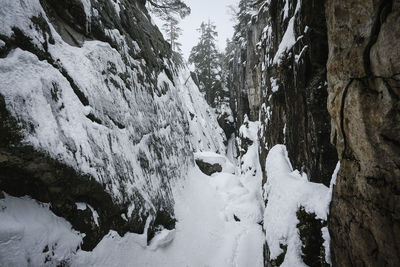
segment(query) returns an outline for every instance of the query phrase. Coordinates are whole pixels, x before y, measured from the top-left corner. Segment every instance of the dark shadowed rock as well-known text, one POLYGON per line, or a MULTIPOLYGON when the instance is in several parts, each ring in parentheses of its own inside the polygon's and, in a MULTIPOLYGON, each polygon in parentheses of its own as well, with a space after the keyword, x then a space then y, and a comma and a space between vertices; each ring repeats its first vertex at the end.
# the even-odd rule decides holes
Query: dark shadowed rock
POLYGON ((206 162, 200 159, 196 159, 195 161, 197 165, 200 169, 201 171, 207 175, 211 176, 213 174, 217 172, 222 172, 222 167, 220 164, 216 163, 213 164, 211 163, 206 162))
POLYGON ((311 267, 328 267, 329 265, 325 259, 325 249, 323 245, 324 241, 322 234, 322 228, 327 226, 327 222, 323 220, 317 219, 316 214, 314 213, 307 213, 305 209, 302 206, 296 213, 299 222, 297 226, 302 244, 302 258, 305 264, 311 267))

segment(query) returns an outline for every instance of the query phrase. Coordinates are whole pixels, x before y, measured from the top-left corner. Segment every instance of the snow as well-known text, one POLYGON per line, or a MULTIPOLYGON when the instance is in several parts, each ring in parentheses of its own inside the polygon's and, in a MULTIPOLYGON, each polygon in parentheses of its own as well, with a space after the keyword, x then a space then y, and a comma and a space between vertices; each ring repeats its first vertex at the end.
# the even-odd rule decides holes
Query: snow
POLYGON ((97 226, 99 226, 99 224, 98 220, 99 216, 97 212, 93 207, 86 203, 80 202, 76 202, 78 203, 75 203, 77 207, 78 210, 86 210, 88 208, 91 210, 94 221, 97 226))
MULTIPOLYGON (((127 201, 135 202, 135 195, 140 194, 146 201, 145 208, 155 210, 161 199, 172 205, 172 197, 168 192, 173 183, 186 177, 187 170, 193 164, 192 151, 212 151, 225 154, 224 137, 223 132, 218 125, 214 111, 207 104, 191 78, 189 70, 177 67, 167 60, 163 64, 173 73, 172 82, 165 72, 147 74, 144 60, 136 60, 131 57, 142 51, 137 43, 132 41, 133 49, 129 50, 126 39, 117 29, 106 29, 105 33, 118 44, 118 51, 107 43, 98 41, 86 41, 79 47, 74 47, 65 43, 50 23, 49 25, 56 44, 48 44, 48 52, 55 62, 52 66, 46 61, 41 61, 34 54, 17 48, 0 60, 0 93, 5 97, 6 109, 19 121, 20 126, 33 125, 33 131, 23 131, 25 143, 84 174, 89 174, 96 180, 103 184, 116 202, 127 201), (146 75, 155 80, 155 84, 136 82, 146 75), (76 88, 88 99, 87 104, 77 97, 76 88), (62 68, 75 83, 75 89, 60 70, 62 68), (141 160, 149 163, 146 171, 140 164, 141 160), (88 118, 89 114, 98 119, 93 121, 88 118), (161 94, 166 83, 169 89, 161 94), (122 196, 122 189, 126 190, 126 198, 122 196)), ((33 40, 38 49, 42 49, 43 35, 32 24, 30 17, 41 14, 45 20, 49 21, 38 0, 3 0, 0 6, 1 34, 11 36, 13 26, 17 27, 33 40)), ((91 10, 90 0, 81 0, 89 17, 91 10)))
POLYGON ((165 247, 166 246, 174 240, 176 231, 175 229, 172 230, 164 229, 162 231, 158 232, 156 236, 151 240, 150 249, 152 250, 156 250, 159 248, 165 247))
MULTIPOLYGON (((288 25, 284 34, 282 38, 281 42, 275 55, 273 60, 273 64, 280 64, 281 61, 284 54, 288 52, 293 46, 296 42, 295 32, 294 25, 296 16, 300 8, 300 5, 301 1, 299 0, 297 3, 296 9, 294 14, 289 21, 288 25)), ((286 3, 288 4, 288 0, 286 3)), ((286 4, 285 7, 286 9, 286 4)))
POLYGON ((256 121, 254 122, 249 120, 247 115, 246 113, 244 120, 244 122, 242 126, 240 126, 239 131, 241 137, 250 139, 250 140, 254 141, 258 140, 258 137, 257 137, 260 125, 260 122, 256 121))
POLYGON ((289 0, 285 0, 285 4, 284 9, 283 8, 284 13, 283 22, 287 17, 288 19, 289 9, 289 4, 290 6, 289 0))
POLYGON ((40 41, 44 42, 42 35, 33 30, 29 31, 30 27, 34 27, 33 23, 29 18, 33 16, 38 16, 41 12, 42 9, 38 1, 39 0, 23 1, 14 1, 8 0, 6 1, 2 0, 0 7, 0 25, 2 25, 0 28, 0 34, 10 37, 12 36, 13 32, 12 28, 15 27, 22 29, 27 36, 31 37, 33 42, 39 47, 41 47, 40 41))
POLYGON ((70 223, 64 219, 56 216, 49 210, 49 205, 38 202, 28 197, 16 198, 5 194, 5 199, 0 199, 0 258, 1 266, 55 266, 66 260, 76 251, 80 244, 84 235, 72 230, 70 223))
POLYGON ((179 95, 185 108, 191 134, 191 142, 193 146, 193 151, 197 152, 206 151, 211 151, 223 154, 226 152, 226 148, 224 144, 225 139, 225 135, 218 123, 214 112, 208 105, 206 101, 191 77, 190 70, 186 67, 182 67, 179 79, 176 80, 176 86, 179 90, 179 95))
MULTIPOLYGON (((264 236, 261 225, 259 223, 262 218, 262 208, 258 200, 243 181, 244 177, 236 176, 230 173, 222 172, 211 177, 203 174, 196 166, 189 171, 188 178, 174 188, 175 209, 177 221, 176 229, 171 230, 163 229, 157 233, 147 247, 147 230, 150 220, 147 221, 145 231, 142 235, 128 233, 123 237, 119 236, 115 231, 110 231, 91 253, 79 250, 75 253, 67 250, 62 257, 72 266, 163 266, 170 267, 191 266, 195 267, 208 266, 263 267, 263 252, 264 236), (235 215, 241 221, 235 221, 235 215)), ((29 199, 28 204, 37 206, 34 210, 30 206, 18 210, 8 204, 9 212, 20 212, 20 216, 25 216, 28 223, 39 215, 43 221, 38 221, 44 229, 51 229, 55 223, 46 218, 57 218, 47 209, 40 206, 29 199), (26 208, 30 208, 31 213, 21 213, 26 208), (37 212, 43 209, 42 213, 37 212)), ((201 157, 208 161, 219 161, 224 157, 211 152, 201 152, 201 157)), ((76 249, 82 239, 77 237, 74 244, 67 239, 62 241, 61 245, 73 244, 76 249)), ((40 232, 28 231, 28 235, 33 234, 32 241, 40 240, 40 232)), ((78 236, 67 223, 66 236, 78 236)), ((82 210, 90 207, 85 203, 76 203, 77 207, 82 210)), ((25 199, 6 197, 14 201, 26 203, 25 199)), ((10 258, 14 262, 25 258, 17 255, 10 258)), ((19 249, 25 245, 20 243, 15 247, 19 249)), ((0 227, 0 233, 4 232, 5 227, 0 227)), ((23 232, 21 232, 22 238, 27 238, 23 232)), ((9 240, 7 236, 1 240, 9 240)), ((6 222, 3 218, 0 222, 6 222)), ((0 216, 5 217, 1 212, 0 216)))
POLYGON ((245 216, 259 223, 263 221, 264 203, 262 196, 262 173, 259 161, 259 146, 258 133, 261 125, 259 121, 252 122, 248 120, 247 115, 244 120, 244 124, 239 129, 238 147, 243 154, 238 158, 239 166, 239 178, 240 182, 247 191, 237 202, 243 201, 243 203, 252 203, 252 204, 242 208, 248 209, 249 215, 245 216), (242 147, 241 140, 245 138, 253 142, 247 149, 247 151, 242 147))
POLYGON ((331 261, 330 248, 330 236, 329 232, 328 227, 324 227, 321 229, 322 233, 322 237, 324 240, 323 247, 324 245, 325 255, 325 261, 330 265, 332 265, 331 261))
MULTIPOLYGON (((302 206, 308 213, 315 213, 318 219, 327 220, 332 193, 330 189, 322 184, 313 183, 308 181, 306 175, 301 175, 297 170, 293 171, 285 145, 275 145, 269 152, 266 161, 266 170, 268 178, 264 188, 264 196, 267 201, 264 216, 264 228, 266 232, 266 238, 271 254, 270 256, 273 260, 283 252, 279 244, 287 245, 287 252, 284 261, 281 266, 305 266, 301 259, 301 241, 296 226, 298 222, 296 215, 297 210, 302 206)), ((326 230, 324 235, 326 238, 326 230)))
POLYGON ((237 164, 237 149, 235 139, 236 139, 234 134, 232 134, 228 141, 226 157, 228 158, 230 162, 232 162, 235 167, 237 164))
POLYGON ((295 43, 296 42, 294 30, 294 26, 295 16, 293 16, 290 20, 287 27, 286 31, 278 48, 278 50, 275 55, 273 61, 274 64, 278 64, 280 63, 283 56, 295 43))
MULTIPOLYGON (((174 187, 175 213, 177 220, 176 229, 171 230, 163 229, 157 233, 148 246, 147 243, 147 231, 151 218, 147 220, 144 235, 129 233, 122 237, 115 232, 111 230, 96 247, 93 251, 89 252, 79 250, 75 251, 82 240, 82 236, 72 230, 70 225, 62 219, 53 215, 46 205, 38 203, 28 198, 15 198, 7 196, 4 200, 0 200, 2 210, 0 210, 0 258, 5 255, 9 261, 19 266, 28 266, 21 263, 27 260, 23 253, 32 253, 36 263, 42 263, 45 256, 41 252, 47 244, 59 243, 54 259, 63 260, 71 266, 93 266, 116 267, 133 266, 200 267, 204 266, 217 267, 223 266, 230 267, 263 267, 263 247, 265 240, 261 225, 259 223, 262 218, 262 212, 259 201, 243 182, 244 177, 236 176, 226 172, 219 173, 211 177, 202 173, 197 167, 193 167, 188 174, 188 178, 174 187), (16 242, 10 251, 9 243, 11 236, 19 235, 16 242), (241 220, 236 221, 234 215, 241 220), (16 250, 20 254, 12 254, 16 250), (32 243, 41 244, 37 247, 32 243)), ((215 153, 203 152, 202 157, 211 156, 210 162, 215 159, 215 153)), ((75 205, 82 210, 90 207, 85 203, 79 203, 75 205)), ((33 264, 38 266, 42 264, 33 264)))
POLYGON ((118 16, 119 16, 121 10, 120 5, 120 3, 121 5, 120 0, 111 0, 111 2, 113 5, 118 16))
POLYGON ((204 162, 211 164, 211 165, 218 164, 222 167, 222 171, 225 172, 235 174, 235 167, 230 161, 228 158, 222 155, 209 151, 205 151, 207 152, 198 152, 194 153, 194 156, 196 160, 198 159, 204 162))
MULTIPOLYGON (((19 121, 21 126, 32 125, 32 131, 23 131, 23 142, 82 173, 87 174, 106 186, 107 190, 116 202, 123 201, 121 187, 125 190, 128 207, 127 213, 120 215, 127 220, 138 209, 155 210, 157 203, 164 201, 173 207, 178 222, 174 230, 161 229, 147 247, 147 231, 142 235, 127 233, 123 238, 111 230, 92 252, 76 251, 83 237, 72 230, 69 224, 55 217, 47 207, 42 211, 28 207, 11 210, 29 218, 23 219, 28 222, 34 221, 36 214, 43 215, 39 231, 23 226, 13 231, 20 241, 10 248, 21 253, 10 257, 8 245, 4 245, 1 250, 15 266, 24 266, 21 262, 26 260, 25 254, 34 253, 39 266, 43 265, 41 252, 46 243, 58 243, 54 261, 65 260, 74 266, 263 266, 262 252, 264 241, 262 227, 258 224, 262 218, 262 203, 244 177, 234 176, 235 168, 224 156, 226 152, 224 132, 219 126, 213 109, 209 107, 190 76, 190 72, 186 67, 178 68, 165 58, 164 66, 171 66, 172 80, 163 72, 150 74, 156 84, 138 83, 138 77, 148 75, 144 60, 136 60, 130 55, 140 53, 139 44, 133 43, 135 49, 128 50, 125 37, 116 29, 108 29, 104 32, 118 44, 118 51, 102 41, 85 41, 80 48, 67 45, 50 24, 55 43, 48 46, 48 53, 54 60, 54 64, 39 60, 36 55, 18 48, 13 50, 4 58, 0 58, 0 93, 4 96, 7 110, 19 121), (192 169, 193 151, 201 152, 226 161, 222 175, 206 176, 196 168, 192 169), (63 240, 58 240, 58 235, 47 242, 45 229, 52 231, 63 233, 63 240), (146 203, 139 207, 134 196, 139 193, 146 203), (144 157, 150 168, 146 171, 139 163, 144 157), (76 89, 89 100, 84 102, 77 96, 76 89), (61 67, 74 82, 74 88, 62 72, 61 67), (26 252, 24 242, 26 238, 33 241, 26 242, 29 246, 26 252), (241 218, 240 222, 235 221, 233 214, 241 218), (95 121, 88 119, 89 114, 96 117, 95 121), (21 214, 26 209, 35 213, 21 214), (117 74, 124 74, 124 80, 117 74)), ((6 0, 0 7, 1 32, 11 37, 13 25, 19 27, 41 50, 44 41, 41 33, 36 31, 29 18, 40 14, 48 20, 38 0, 6 0)), ((100 222, 96 210, 87 204, 77 202, 77 208, 90 209, 96 224, 100 222)), ((10 219, 0 219, 0 223, 19 226, 10 219)), ((1 225, 0 232, 10 232, 10 226, 1 225)), ((13 236, 7 235, 4 242, 10 242, 13 236)), ((91 14, 90 6, 86 5, 87 16, 91 14)))
MULTIPOLYGON (((219 101, 215 110, 215 112, 218 116, 218 118, 219 118, 225 115, 226 116, 225 120, 231 123, 235 122, 234 121, 234 118, 229 103, 229 99, 225 99, 227 98, 224 99, 219 101)), ((223 89, 224 90, 228 90, 225 86, 223 89)))
POLYGON ((277 92, 279 89, 279 85, 277 83, 277 79, 272 77, 270 78, 271 88, 271 89, 273 93, 277 92))
MULTIPOLYGON (((238 177, 228 173, 222 173, 211 177, 202 173, 197 167, 189 171, 189 176, 183 187, 176 188, 175 195, 175 210, 178 221, 175 230, 162 230, 152 241, 150 246, 146 246, 145 239, 146 231, 143 235, 127 234, 123 237, 114 232, 109 233, 92 252, 78 251, 72 262, 72 266, 163 266, 170 267, 191 266, 195 267, 208 266, 218 267, 223 266, 263 267, 263 246, 264 240, 261 226, 250 216, 237 215, 242 216, 243 220, 239 222, 235 221, 233 215, 227 216, 229 208, 235 206, 228 194, 246 195, 247 191, 240 183, 238 177)), ((242 207, 242 213, 250 214, 253 203, 242 200, 240 205, 236 202, 238 212, 242 207)))
MULTIPOLYGON (((304 266, 301 257, 301 242, 298 233, 296 211, 301 206, 326 221, 333 188, 340 165, 336 168, 330 188, 309 182, 306 176, 292 169, 285 146, 277 145, 271 149, 266 160, 267 182, 264 187, 264 197, 268 202, 265 208, 262 193, 262 172, 259 162, 259 146, 258 135, 261 123, 247 120, 240 128, 237 145, 241 153, 236 167, 236 147, 234 135, 228 142, 228 149, 224 146, 225 136, 217 121, 215 111, 209 107, 191 77, 187 67, 174 68, 172 82, 165 71, 151 74, 157 84, 137 83, 139 76, 144 76, 145 61, 132 59, 131 53, 139 53, 141 49, 134 41, 134 51, 129 51, 125 37, 117 29, 107 29, 105 34, 119 44, 118 52, 105 42, 87 41, 80 47, 67 46, 50 24, 55 43, 47 48, 57 67, 41 60, 31 53, 17 48, 0 60, 0 93, 5 97, 6 107, 22 126, 26 124, 33 125, 33 132, 24 131, 24 142, 83 173, 90 174, 98 181, 107 185, 107 189, 116 201, 122 201, 120 187, 125 188, 128 199, 139 192, 146 202, 141 208, 154 209, 159 198, 167 198, 174 208, 177 221, 176 230, 161 229, 147 246, 148 217, 145 233, 141 235, 129 233, 122 237, 113 231, 109 232, 92 252, 76 251, 84 236, 73 230, 68 222, 54 215, 47 205, 28 198, 16 198, 8 196, 0 200, 0 261, 11 266, 28 266, 28 259, 33 266, 56 265, 65 260, 73 266, 252 266, 263 266, 263 246, 266 239, 273 259, 281 253, 280 243, 289 246, 282 266, 304 266), (191 167, 193 150, 194 158, 223 165, 223 171, 207 177, 196 167, 191 167), (63 68, 90 103, 82 103, 59 68, 63 68), (150 173, 143 169, 138 162, 143 158, 148 161, 150 173), (246 149, 241 142, 245 138, 254 142, 246 149), (101 122, 88 120, 87 115, 94 115, 101 122), (110 69, 127 76, 124 80, 110 69), (262 232, 262 220, 266 233, 262 232)), ((14 26, 20 28, 42 50, 43 33, 36 31, 29 17, 41 15, 48 20, 38 0, 3 0, 0 6, 0 34, 10 37, 14 26)), ((273 61, 279 63, 283 55, 295 44, 294 23, 300 4, 298 0, 295 14, 291 18, 273 61)), ((91 209, 95 224, 99 224, 97 210, 85 203, 76 203, 78 210, 91 209)), ((135 210, 135 199, 130 199, 127 214, 120 215, 127 221, 135 210)), ((82 0, 89 24, 92 11, 90 0, 82 0)), ((327 228, 323 228, 324 246, 329 253, 329 233, 327 228)), ((234 121, 230 109, 223 106, 217 112, 229 114, 228 121, 234 121)), ((264 38, 271 38, 272 28, 264 28, 264 38)), ((278 91, 277 80, 271 79, 272 92, 278 91)), ((289 7, 286 1, 284 16, 288 16, 289 7)), ((269 120, 270 107, 263 106, 269 120)), ((112 1, 118 13, 119 1, 112 1)), ((166 59, 163 65, 172 66, 166 59)))
MULTIPOLYGON (((325 259, 327 263, 331 265, 330 244, 331 240, 328 228, 327 227, 323 227, 325 228, 322 228, 322 236, 324 240, 323 246, 324 246, 326 254, 325 255, 325 259)), ((332 176, 329 189, 329 200, 328 198, 329 204, 332 200, 334 186, 336 185, 337 176, 339 172, 340 168, 340 161, 338 161, 338 162, 332 175, 332 176)))

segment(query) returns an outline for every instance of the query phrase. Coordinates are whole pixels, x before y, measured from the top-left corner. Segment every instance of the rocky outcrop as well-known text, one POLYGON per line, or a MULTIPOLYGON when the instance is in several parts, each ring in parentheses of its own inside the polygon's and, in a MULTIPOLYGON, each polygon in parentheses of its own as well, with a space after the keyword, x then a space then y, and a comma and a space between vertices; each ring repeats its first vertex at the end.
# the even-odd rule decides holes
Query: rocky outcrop
MULTIPOLYGON (((329 222, 329 230, 332 237, 331 247, 333 266, 399 266, 400 242, 399 212, 400 158, 400 111, 399 107, 400 55, 400 2, 396 0, 368 1, 355 0, 347 1, 338 0, 330 1, 244 1, 240 3, 255 4, 249 27, 239 25, 231 46, 230 59, 231 105, 239 127, 247 113, 251 121, 261 119, 262 127, 260 134, 260 157, 262 168, 268 151, 276 144, 285 144, 294 168, 306 173, 311 181, 328 185, 338 156, 341 166, 334 193, 329 222)), ((303 242, 303 261, 312 266, 324 265, 318 247, 321 247, 321 224, 312 219, 312 215, 302 213, 299 227, 303 242)), ((265 264, 279 265, 283 258, 278 258, 265 264)), ((266 258, 270 255, 266 247, 266 258)), ((269 178, 264 173, 264 180, 269 178)))
POLYGON ((257 6, 258 11, 257 15, 252 17, 250 25, 247 30, 247 39, 238 45, 232 54, 231 67, 231 85, 232 109, 237 118, 238 123, 243 123, 244 114, 248 115, 250 120, 256 120, 261 119, 263 128, 260 139, 262 143, 261 159, 265 159, 269 149, 278 144, 286 144, 292 161, 295 168, 306 173, 311 181, 323 183, 328 186, 331 176, 337 162, 336 152, 329 140, 330 133, 329 116, 326 106, 327 96, 326 65, 328 48, 324 8, 324 1, 269 1, 257 6))
POLYGON ((172 185, 185 178, 188 167, 194 164, 192 150, 210 150, 224 153, 223 134, 211 110, 194 84, 187 69, 174 63, 169 46, 151 20, 144 5, 145 1, 81 0, 66 0, 62 1, 32 0, 13 1, 5 0, 0 10, 0 190, 15 196, 29 195, 42 202, 50 203, 52 211, 57 215, 66 218, 76 230, 86 234, 81 248, 91 250, 111 228, 121 235, 127 232, 143 233, 146 221, 150 222, 148 234, 149 241, 157 229, 172 229, 175 224, 172 185), (78 209, 77 203, 86 203, 99 214, 98 225, 94 220, 89 209, 78 209))
MULTIPOLYGON (((260 160, 265 182, 268 178, 265 169, 265 160, 270 149, 277 144, 285 144, 294 169, 306 174, 310 181, 329 186, 332 175, 338 160, 335 148, 330 142, 330 119, 327 107, 328 94, 327 90, 326 65, 328 57, 328 41, 325 17, 325 1, 301 1, 291 0, 283 1, 274 0, 270 1, 247 1, 255 3, 253 15, 248 26, 246 38, 233 49, 231 62, 232 84, 231 92, 234 114, 240 117, 235 120, 242 123, 246 113, 251 121, 261 120, 261 128, 259 132, 260 148, 260 160), (241 103, 246 103, 245 108, 241 107, 241 103)), ((300 214, 303 219, 298 226, 303 244, 303 260, 312 266, 326 266, 322 243, 322 223, 304 212, 300 214)), ((284 258, 267 261, 266 265, 277 265, 285 259, 284 258)), ((267 248, 265 253, 268 258, 269 253, 267 248)))
POLYGON ((334 266, 398 266, 400 262, 400 156, 400 111, 399 107, 400 91, 400 2, 396 0, 392 1, 367 1, 355 0, 345 1, 336 0, 327 2, 326 9, 329 43, 328 78, 328 87, 329 95, 328 106, 332 119, 332 141, 338 150, 341 166, 333 197, 329 227, 332 240, 332 258, 334 266))
POLYGON ((222 171, 222 167, 220 164, 216 163, 213 164, 211 163, 206 162, 200 159, 196 159, 195 161, 197 165, 203 173, 210 176, 215 173, 220 172, 222 171))
MULTIPOLYGON (((329 141, 329 115, 326 108, 327 94, 326 69, 327 51, 328 51, 323 1, 271 1, 271 3, 264 6, 258 17, 253 19, 253 28, 251 35, 253 46, 248 49, 258 55, 257 59, 247 61, 248 69, 252 71, 248 76, 254 86, 249 92, 254 91, 255 99, 263 96, 262 101, 249 99, 250 106, 257 112, 261 107, 261 119, 263 123, 263 128, 261 140, 266 148, 269 149, 276 144, 286 144, 293 167, 306 173, 311 181, 322 183, 328 186, 337 161, 336 151, 329 141)), ((266 150, 261 153, 266 154, 266 150)))
POLYGON ((246 67, 244 63, 246 62, 247 50, 246 45, 242 43, 243 39, 239 37, 239 39, 230 44, 230 54, 228 54, 229 62, 226 66, 229 70, 227 77, 227 86, 229 89, 230 95, 229 102, 231 110, 233 115, 235 128, 235 133, 238 137, 240 125, 243 125, 245 114, 249 115, 250 111, 249 106, 248 93, 245 74, 246 72, 246 67))

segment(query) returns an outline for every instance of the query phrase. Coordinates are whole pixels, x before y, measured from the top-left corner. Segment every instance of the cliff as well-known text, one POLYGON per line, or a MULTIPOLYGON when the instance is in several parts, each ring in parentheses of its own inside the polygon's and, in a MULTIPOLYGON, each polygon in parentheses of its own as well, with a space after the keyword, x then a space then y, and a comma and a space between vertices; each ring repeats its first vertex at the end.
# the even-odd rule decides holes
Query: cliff
POLYGON ((0 264, 24 266, 125 266, 136 265, 197 266, 205 265, 281 266, 400 266, 400 230, 399 199, 400 175, 400 1, 319 0, 242 0, 234 37, 229 44, 222 77, 223 87, 215 109, 210 108, 196 85, 195 77, 172 52, 146 10, 146 0, 2 0, 0 7, 0 217, 0 264), (224 144, 234 131, 237 137, 224 144), (194 151, 198 162, 199 168, 194 166, 194 151))
MULTIPOLYGON (((329 249, 321 244, 327 222, 331 236, 332 266, 397 266, 399 259, 398 185, 400 180, 399 165, 399 111, 398 107, 399 41, 399 1, 283 1, 273 0, 268 1, 242 1, 251 5, 248 22, 238 26, 231 46, 230 59, 231 108, 236 116, 237 128, 243 123, 246 113, 250 120, 262 122, 259 132, 259 157, 265 185, 266 216, 263 227, 271 227, 271 215, 267 212, 273 212, 271 190, 279 186, 276 181, 276 172, 271 165, 282 152, 290 160, 288 170, 297 169, 308 181, 327 185, 334 194, 328 218, 299 208, 297 212, 298 228, 301 240, 302 261, 310 266, 324 266, 329 263, 329 251, 321 255, 321 251, 329 249), (335 187, 334 168, 340 159, 340 170, 335 187), (276 144, 285 144, 286 148, 277 148, 276 144)), ((289 265, 290 239, 285 233, 279 249, 268 235, 269 228, 265 228, 267 239, 265 254, 266 266, 289 265)), ((285 205, 281 203, 281 213, 285 205)), ((240 137, 239 144, 244 144, 240 137)))
POLYGON ((400 51, 400 1, 353 1, 328 1, 326 7, 326 13, 329 41, 328 78, 328 107, 332 120, 332 141, 336 146, 341 163, 341 167, 333 197, 329 226, 332 239, 332 249, 334 266, 396 266, 400 264, 400 245, 399 197, 400 175, 399 161, 400 149, 399 145, 400 137, 399 83, 400 63, 399 59, 400 51))
POLYGON ((75 230, 85 234, 82 249, 91 250, 112 229, 122 235, 128 232, 143 233, 147 219, 149 223, 148 243, 159 228, 173 229, 175 225, 172 187, 184 179, 188 168, 194 164, 193 151, 209 150, 217 152, 225 152, 223 131, 219 127, 215 117, 190 77, 190 72, 183 66, 173 62, 170 49, 148 14, 143 1, 75 0, 64 1, 30 0, 18 1, 2 1, 0 12, 0 190, 15 196, 28 195, 39 201, 48 203, 55 214, 68 220, 75 230))

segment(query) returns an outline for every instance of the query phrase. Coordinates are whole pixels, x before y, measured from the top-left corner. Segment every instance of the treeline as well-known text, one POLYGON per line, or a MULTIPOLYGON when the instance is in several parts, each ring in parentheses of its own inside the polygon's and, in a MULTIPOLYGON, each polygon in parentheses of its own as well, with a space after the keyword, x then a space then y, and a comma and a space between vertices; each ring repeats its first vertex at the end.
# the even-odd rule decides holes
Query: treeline
MULTIPOLYGON (((262 1, 250 0, 241 0, 237 6, 231 5, 227 7, 227 11, 231 13, 232 19, 234 22, 234 34, 231 39, 226 40, 227 44, 224 52, 217 49, 217 39, 218 35, 216 25, 211 21, 202 22, 198 29, 200 36, 197 45, 192 48, 188 61, 194 68, 194 72, 197 77, 197 81, 200 91, 204 93, 205 98, 209 105, 215 108, 218 118, 220 124, 229 138, 234 131, 234 123, 241 124, 242 118, 236 121, 238 105, 237 100, 241 97, 235 95, 239 91, 235 86, 243 83, 238 83, 236 75, 243 72, 236 70, 242 66, 234 66, 232 62, 245 62, 246 53, 237 53, 241 48, 245 51, 246 47, 247 33, 247 26, 253 16, 260 6, 262 1), (239 56, 239 60, 233 60, 239 56)), ((166 39, 170 44, 173 51, 182 57, 181 45, 178 40, 183 31, 179 26, 181 20, 190 14, 191 10, 182 0, 160 0, 158 1, 148 1, 150 10, 164 21, 163 28, 166 39)))
POLYGON ((238 79, 246 79, 243 77, 236 77, 243 72, 237 68, 243 68, 246 66, 235 66, 234 62, 246 62, 246 56, 248 25, 251 19, 261 5, 262 1, 248 0, 241 0, 237 6, 232 5, 227 7, 227 11, 231 13, 234 24, 234 34, 231 39, 226 40, 226 49, 222 52, 218 51, 216 44, 218 36, 216 26, 210 21, 201 23, 199 30, 200 36, 199 40, 196 46, 192 48, 189 59, 189 63, 194 65, 194 71, 198 78, 199 88, 203 92, 208 103, 216 109, 219 123, 224 130, 228 138, 239 128, 242 123, 243 118, 239 118, 237 110, 241 108, 237 106, 244 104, 238 103, 238 99, 247 99, 247 96, 237 96, 238 92, 248 93, 244 88, 234 88, 244 83, 238 81, 238 79))

